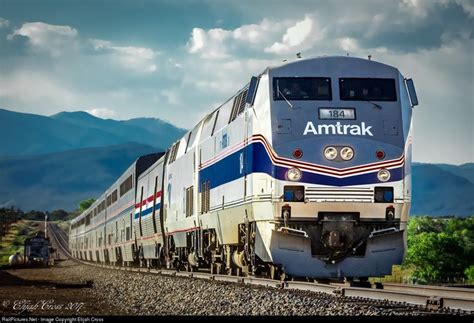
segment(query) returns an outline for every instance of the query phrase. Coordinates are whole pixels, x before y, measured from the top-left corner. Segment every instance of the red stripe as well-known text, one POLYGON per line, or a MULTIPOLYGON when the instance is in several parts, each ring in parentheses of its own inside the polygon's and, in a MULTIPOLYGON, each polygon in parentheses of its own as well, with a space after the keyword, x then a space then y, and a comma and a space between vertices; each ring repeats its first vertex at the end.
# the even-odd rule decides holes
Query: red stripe
MULTIPOLYGON (((151 196, 136 204, 135 205, 135 209, 138 209, 142 206, 146 205, 147 202, 153 202, 154 198, 154 197, 152 194, 151 196)), ((161 191, 160 191, 156 193, 155 198, 156 199, 160 197, 161 197, 161 191)))
MULTIPOLYGON (((398 159, 356 166, 340 169, 298 161, 293 160, 277 156, 264 136, 258 134, 253 136, 248 140, 243 141, 244 145, 254 142, 261 142, 264 146, 271 159, 274 163, 288 167, 298 167, 306 170, 319 172, 337 176, 346 176, 376 170, 382 168, 399 166, 403 164, 405 156, 403 155, 398 159)), ((200 168, 204 168, 217 160, 218 158, 231 153, 241 146, 243 144, 241 143, 224 152, 219 154, 201 165, 200 168)))
POLYGON ((379 162, 368 164, 339 169, 334 168, 320 165, 317 165, 300 161, 295 161, 290 159, 279 157, 275 154, 273 150, 270 146, 268 142, 263 136, 259 135, 255 135, 254 137, 259 137, 259 141, 263 143, 267 148, 267 149, 274 158, 272 159, 276 161, 286 162, 287 165, 294 166, 300 165, 303 167, 305 166, 313 168, 320 168, 326 170, 330 172, 334 172, 337 174, 339 174, 353 170, 368 167, 383 166, 383 165, 401 161, 404 157, 403 155, 398 159, 394 160, 379 162))

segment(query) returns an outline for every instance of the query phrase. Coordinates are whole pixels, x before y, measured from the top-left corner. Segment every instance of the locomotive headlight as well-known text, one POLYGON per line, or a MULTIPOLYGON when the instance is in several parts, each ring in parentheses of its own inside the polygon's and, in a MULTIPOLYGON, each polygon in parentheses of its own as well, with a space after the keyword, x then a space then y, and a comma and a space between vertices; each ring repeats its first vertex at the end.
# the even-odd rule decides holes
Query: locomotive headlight
POLYGON ((382 182, 385 182, 389 180, 390 178, 390 173, 389 171, 385 169, 381 169, 378 173, 377 175, 378 179, 382 182))
POLYGON ((288 170, 286 174, 286 178, 290 181, 298 181, 300 180, 302 176, 302 171, 297 168, 292 168, 288 170))
POLYGON ((334 160, 337 156, 337 149, 334 147, 330 147, 332 146, 328 147, 324 150, 324 154, 326 158, 326 159, 330 160, 334 160))
POLYGON ((347 161, 352 159, 354 155, 354 152, 352 148, 348 147, 343 147, 340 152, 341 156, 342 159, 347 161))

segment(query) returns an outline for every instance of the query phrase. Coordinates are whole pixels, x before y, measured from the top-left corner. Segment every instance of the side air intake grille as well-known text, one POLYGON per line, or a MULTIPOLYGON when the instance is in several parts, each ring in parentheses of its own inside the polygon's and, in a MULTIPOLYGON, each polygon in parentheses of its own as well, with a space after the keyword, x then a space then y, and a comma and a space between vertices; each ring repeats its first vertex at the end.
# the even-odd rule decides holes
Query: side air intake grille
POLYGON ((237 116, 239 115, 245 110, 245 106, 246 102, 245 102, 248 91, 248 89, 245 89, 245 90, 241 92, 235 97, 233 105, 232 112, 230 118, 229 123, 236 119, 237 116))

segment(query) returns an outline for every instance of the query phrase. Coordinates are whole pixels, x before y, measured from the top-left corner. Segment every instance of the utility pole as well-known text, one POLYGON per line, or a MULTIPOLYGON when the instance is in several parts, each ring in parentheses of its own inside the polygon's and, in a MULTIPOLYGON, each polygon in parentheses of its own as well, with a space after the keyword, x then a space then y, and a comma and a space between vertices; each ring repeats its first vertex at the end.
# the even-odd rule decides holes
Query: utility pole
POLYGON ((6 235, 6 209, 4 209, 2 213, 2 222, 1 224, 2 236, 6 235))
MULTIPOLYGON (((3 222, 4 221, 0 222, 0 242, 2 241, 4 233, 3 230, 3 222)), ((0 209, 1 215, 5 214, 4 213, 4 210, 2 209, 0 209)))
POLYGON ((48 216, 49 215, 45 214, 45 238, 47 238, 47 224, 48 216))

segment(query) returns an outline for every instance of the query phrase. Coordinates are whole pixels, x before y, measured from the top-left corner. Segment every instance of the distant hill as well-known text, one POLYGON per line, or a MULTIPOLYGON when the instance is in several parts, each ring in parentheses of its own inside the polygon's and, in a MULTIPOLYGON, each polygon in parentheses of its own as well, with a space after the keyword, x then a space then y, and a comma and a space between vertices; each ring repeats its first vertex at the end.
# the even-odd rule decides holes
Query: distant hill
POLYGON ((64 152, 32 156, 12 157, 0 157, 0 204, 9 201, 15 206, 27 211, 34 209, 42 211, 47 210, 63 209, 71 211, 75 209, 81 200, 91 197, 95 198, 102 194, 135 159, 142 155, 157 152, 156 148, 150 146, 134 143, 127 143, 108 147, 80 149, 64 152))
POLYGON ((411 214, 418 215, 430 215, 434 216, 449 215, 456 215, 461 216, 474 215, 474 183, 469 179, 474 177, 473 170, 474 163, 465 164, 460 166, 441 164, 422 164, 416 163, 413 165, 412 190, 412 203, 411 214))
POLYGON ((467 178, 470 182, 474 183, 474 163, 467 163, 459 166, 446 164, 437 164, 438 167, 460 177, 467 178))
POLYGON ((101 130, 114 135, 127 141, 133 141, 157 147, 168 148, 172 143, 185 134, 186 130, 174 126, 157 118, 138 118, 121 121, 110 119, 101 119, 82 111, 76 112, 62 112, 52 116, 52 118, 80 126, 101 130))
POLYGON ((0 156, 15 156, 51 153, 90 147, 102 147, 130 142, 137 142, 154 147, 158 150, 164 150, 169 147, 171 143, 182 136, 186 131, 158 119, 150 118, 135 119, 123 121, 97 118, 85 112, 62 112, 49 117, 32 114, 21 113, 0 109, 0 138, 6 138, 0 141, 0 156))

